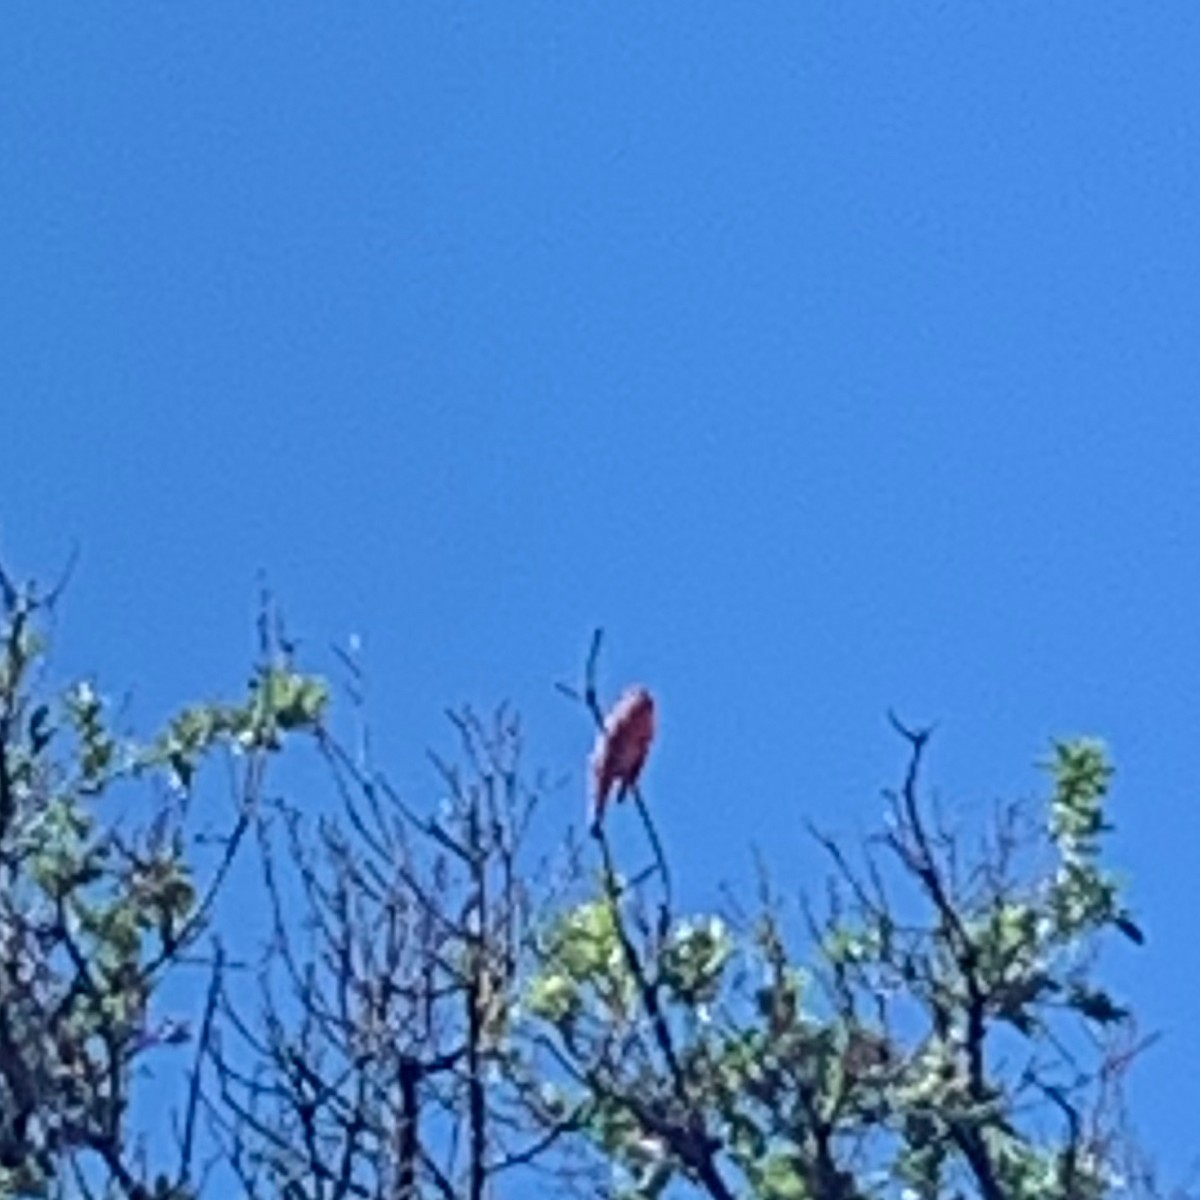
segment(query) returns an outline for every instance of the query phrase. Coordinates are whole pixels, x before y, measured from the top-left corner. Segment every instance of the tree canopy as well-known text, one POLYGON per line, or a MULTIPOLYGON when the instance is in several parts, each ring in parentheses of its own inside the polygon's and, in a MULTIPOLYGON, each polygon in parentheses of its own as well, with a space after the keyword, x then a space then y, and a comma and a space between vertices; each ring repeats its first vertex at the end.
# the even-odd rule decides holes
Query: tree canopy
MULTIPOLYGON (((522 724, 512 711, 450 713, 453 754, 433 756, 434 803, 403 797, 359 737, 354 685, 339 689, 305 666, 266 610, 250 681, 228 701, 186 704, 156 732, 137 737, 96 680, 54 681, 47 636, 62 595, 0 579, 0 1196, 167 1198, 234 1195, 311 1200, 554 1195, 775 1200, 1095 1198, 1154 1189, 1132 1136, 1122 1085, 1145 1039, 1126 1003, 1106 985, 1100 953, 1107 938, 1144 942, 1106 853, 1112 765, 1101 742, 1071 739, 1046 747, 1042 800, 998 804, 983 816, 932 803, 926 788, 931 733, 891 719, 904 764, 876 831, 860 843, 813 828, 829 869, 817 886, 763 867, 757 886, 709 911, 681 910, 650 794, 615 814, 642 833, 637 859, 623 862, 604 822, 582 838, 567 830, 551 784, 525 762, 522 724), (236 870, 251 880, 265 933, 249 953, 219 916, 219 900, 236 870), (169 1100, 151 1068, 168 1059, 177 1066, 169 1100), (270 781, 297 755, 307 764, 281 788, 270 781), (227 791, 225 808, 196 802, 207 784, 227 791), (336 804, 313 805, 307 790, 319 786, 336 804)), ((570 696, 584 724, 601 720, 598 635, 570 696)))

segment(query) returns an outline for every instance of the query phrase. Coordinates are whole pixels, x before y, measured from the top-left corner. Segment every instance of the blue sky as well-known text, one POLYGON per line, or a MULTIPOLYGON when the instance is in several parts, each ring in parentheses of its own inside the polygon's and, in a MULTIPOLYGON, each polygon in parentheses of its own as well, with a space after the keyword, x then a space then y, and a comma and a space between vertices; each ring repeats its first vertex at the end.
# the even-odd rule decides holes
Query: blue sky
POLYGON ((379 731, 396 776, 415 791, 430 785, 421 750, 443 738, 443 705, 511 699, 526 715, 535 760, 581 777, 589 730, 551 686, 577 672, 594 624, 607 628, 606 682, 645 679, 660 696, 663 728, 648 783, 683 884, 698 903, 746 871, 754 841, 785 878, 811 869, 803 822, 867 829, 902 762, 884 710, 940 723, 930 777, 968 810, 1042 786, 1034 767, 1052 736, 1088 731, 1107 738, 1119 764, 1116 847, 1151 944, 1112 956, 1149 1025, 1167 1031, 1135 1089, 1140 1120, 1168 1162, 1182 1165, 1200 1095, 1195 1014, 1198 684, 1200 284, 1200 10, 1194 4, 775 4, 257 5, 12 5, 0 51, 0 550, 11 570, 52 575, 76 543, 83 551, 58 645, 63 666, 96 673, 151 721, 179 698, 237 687, 252 649, 254 604, 263 572, 313 651, 362 636, 379 731))

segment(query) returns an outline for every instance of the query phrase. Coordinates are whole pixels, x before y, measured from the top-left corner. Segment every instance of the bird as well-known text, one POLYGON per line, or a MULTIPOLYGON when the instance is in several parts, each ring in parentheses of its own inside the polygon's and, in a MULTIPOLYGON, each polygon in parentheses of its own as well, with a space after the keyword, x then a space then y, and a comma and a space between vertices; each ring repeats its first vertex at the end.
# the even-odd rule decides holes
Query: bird
POLYGON ((603 728, 598 735, 591 761, 593 787, 592 828, 598 830, 613 785, 619 785, 616 798, 619 803, 631 788, 635 787, 648 755, 655 732, 655 701, 645 686, 633 685, 626 690, 604 719, 603 728))

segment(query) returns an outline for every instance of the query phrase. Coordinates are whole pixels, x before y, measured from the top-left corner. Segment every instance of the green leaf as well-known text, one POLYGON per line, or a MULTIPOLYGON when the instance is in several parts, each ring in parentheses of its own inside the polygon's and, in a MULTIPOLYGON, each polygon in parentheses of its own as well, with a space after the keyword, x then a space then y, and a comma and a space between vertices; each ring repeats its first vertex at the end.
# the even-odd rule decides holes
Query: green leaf
POLYGON ((576 1016, 580 1008, 580 999, 577 985, 563 973, 546 973, 535 977, 527 987, 525 1003, 531 1013, 554 1024, 563 1024, 576 1016))
POLYGON ((803 1170, 803 1164, 793 1156, 779 1154, 768 1157, 751 1172, 757 1200, 807 1200, 810 1194, 803 1170))
POLYGON ((681 923, 674 928, 662 953, 660 968, 662 981, 678 1001, 691 1006, 710 1002, 718 993, 723 973, 733 952, 733 942, 723 922, 715 916, 681 923))

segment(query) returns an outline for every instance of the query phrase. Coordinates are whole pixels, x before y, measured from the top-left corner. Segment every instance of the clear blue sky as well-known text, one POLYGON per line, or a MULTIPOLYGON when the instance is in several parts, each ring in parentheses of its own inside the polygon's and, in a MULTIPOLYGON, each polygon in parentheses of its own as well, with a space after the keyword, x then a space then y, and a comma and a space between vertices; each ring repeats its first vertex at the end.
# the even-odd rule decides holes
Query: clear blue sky
POLYGON ((1193 3, 925 3, 256 5, 208 0, 151 6, 12 4, 0 49, 0 549, 12 570, 50 575, 77 542, 83 551, 59 645, 63 662, 133 694, 150 718, 181 697, 238 686, 248 657, 260 569, 315 652, 360 633, 394 774, 416 790, 444 703, 512 700, 527 714, 536 760, 580 775, 589 732, 551 685, 576 673, 594 624, 608 628, 607 682, 645 679, 661 696, 663 728, 648 787, 692 897, 744 872, 755 840, 782 874, 805 863, 804 818, 855 830, 874 822, 902 759, 883 712, 941 722, 931 776, 967 808, 1041 786, 1033 765, 1053 735, 1090 731, 1108 738, 1119 764, 1116 857, 1129 868, 1150 947, 1113 955, 1146 1019, 1168 1037, 1143 1067, 1138 1114, 1169 1162, 1182 1163, 1200 1107, 1196 908, 1200 519, 1200 9, 1193 3))

